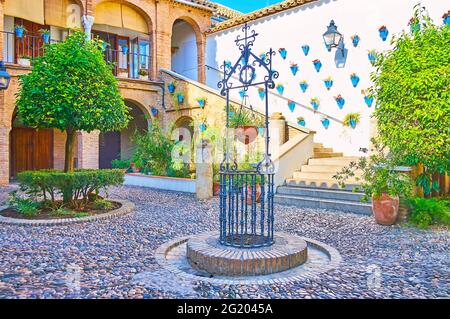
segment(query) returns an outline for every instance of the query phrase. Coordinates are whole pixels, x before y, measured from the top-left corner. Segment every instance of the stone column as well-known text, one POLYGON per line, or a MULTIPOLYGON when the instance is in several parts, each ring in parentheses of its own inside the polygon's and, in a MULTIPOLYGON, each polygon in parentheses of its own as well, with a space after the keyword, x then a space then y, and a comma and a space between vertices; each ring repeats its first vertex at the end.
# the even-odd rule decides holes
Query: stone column
POLYGON ((195 152, 196 166, 196 192, 197 198, 202 200, 212 198, 213 194, 213 167, 212 144, 205 140, 203 140, 196 144, 195 152))
POLYGON ((197 52, 198 56, 197 60, 198 66, 198 82, 203 83, 203 85, 206 81, 205 66, 205 61, 206 41, 206 37, 203 33, 200 36, 200 41, 197 41, 197 52))
POLYGON ((279 147, 285 143, 286 139, 286 121, 284 117, 281 112, 275 112, 270 115, 269 122, 269 129, 270 139, 269 152, 273 155, 277 155, 279 151, 279 147))
POLYGON ((87 39, 90 40, 91 36, 92 27, 94 23, 94 17, 89 15, 83 15, 82 18, 82 23, 84 31, 86 34, 87 39))
POLYGON ((1 125, 0 128, 0 185, 5 186, 9 184, 10 168, 10 135, 11 127, 1 125))
POLYGON ((78 143, 78 168, 86 168, 99 169, 99 137, 100 131, 94 131, 89 133, 85 132, 79 132, 77 143, 78 143))

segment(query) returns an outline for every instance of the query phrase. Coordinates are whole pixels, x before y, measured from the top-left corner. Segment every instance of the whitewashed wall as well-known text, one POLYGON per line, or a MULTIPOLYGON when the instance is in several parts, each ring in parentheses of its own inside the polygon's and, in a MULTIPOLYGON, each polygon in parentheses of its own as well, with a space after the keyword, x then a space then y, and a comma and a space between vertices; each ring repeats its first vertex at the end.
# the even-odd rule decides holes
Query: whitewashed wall
POLYGON ((198 76, 197 47, 195 33, 191 26, 187 23, 183 21, 174 24, 172 34, 172 47, 178 47, 178 50, 172 54, 172 70, 193 80, 197 80, 198 76))
MULTIPOLYGON (((409 28, 407 24, 412 15, 417 0, 323 0, 289 10, 251 22, 249 25, 259 33, 253 51, 257 55, 271 47, 276 51, 283 46, 287 51, 287 57, 284 61, 278 53, 274 58, 274 67, 281 73, 277 83, 283 83, 285 87, 284 97, 295 101, 308 107, 307 109, 297 105, 294 112, 289 111, 286 100, 271 95, 270 112, 281 111, 289 121, 296 122, 297 117, 302 116, 306 119, 306 127, 317 131, 315 141, 324 143, 326 147, 331 147, 348 155, 361 155, 359 149, 369 147, 370 131, 374 129, 370 119, 375 103, 369 109, 360 90, 370 87, 369 75, 373 70, 367 55, 369 49, 383 50, 387 49, 393 34, 409 28), (328 53, 324 45, 322 35, 333 18, 339 30, 344 35, 348 56, 345 68, 337 68, 334 62, 335 49, 328 53), (330 116, 330 125, 327 130, 322 126, 319 115, 310 111, 310 99, 316 96, 320 98, 320 111, 330 116), (340 122, 349 112, 361 112, 361 123, 354 129, 343 127, 340 122), (380 38, 378 28, 385 24, 389 31, 389 37, 385 43, 380 38), (345 106, 340 111, 334 99, 340 93, 346 101, 345 106), (334 85, 330 91, 326 89, 323 81, 328 75, 334 79, 334 85), (361 79, 356 89, 352 85, 350 76, 354 71, 361 79), (312 63, 313 59, 320 59, 323 65, 319 74, 315 70, 312 63), (357 48, 353 47, 350 36, 357 34, 362 38, 357 48), (307 80, 309 87, 305 94, 301 92, 299 85, 300 80, 307 80), (295 77, 291 72, 290 62, 298 63, 299 71, 295 77), (305 56, 300 47, 307 43, 310 47, 309 55, 305 56)), ((207 39, 207 49, 206 64, 217 68, 225 60, 235 61, 240 53, 234 43, 236 36, 241 33, 242 25, 224 31, 211 34, 207 39)), ((426 6, 430 15, 436 24, 443 24, 441 16, 450 8, 449 0, 422 0, 422 5, 426 6)), ((207 84, 216 89, 219 78, 217 71, 207 70, 207 84)), ((250 101, 254 107, 261 108, 263 104, 256 91, 249 91, 250 101)))

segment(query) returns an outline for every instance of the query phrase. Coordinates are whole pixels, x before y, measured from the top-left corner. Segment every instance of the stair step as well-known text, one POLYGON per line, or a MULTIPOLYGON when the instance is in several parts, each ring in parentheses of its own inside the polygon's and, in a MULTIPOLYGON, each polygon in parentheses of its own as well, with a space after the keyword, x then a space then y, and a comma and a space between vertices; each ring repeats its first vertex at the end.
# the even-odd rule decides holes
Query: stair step
POLYGON ((353 201, 331 200, 320 198, 315 198, 299 196, 286 195, 276 194, 274 198, 275 203, 300 207, 316 208, 337 210, 340 211, 349 212, 366 215, 371 215, 372 213, 371 205, 369 204, 355 202, 353 201))
POLYGON ((346 185, 345 188, 341 188, 335 180, 331 180, 327 179, 325 180, 311 179, 307 179, 303 178, 302 180, 292 178, 290 179, 286 179, 286 185, 289 186, 294 186, 318 188, 333 189, 343 190, 341 189, 352 191, 354 187, 357 187, 358 185, 349 181, 346 185))
POLYGON ((327 152, 314 152, 314 158, 331 158, 342 157, 343 155, 343 153, 327 152))
POLYGON ((336 173, 324 172, 309 172, 299 171, 295 171, 293 174, 293 178, 295 179, 304 180, 302 179, 311 180, 334 180, 333 177, 336 173))
POLYGON ((330 173, 334 173, 334 174, 341 171, 342 170, 344 166, 340 165, 302 165, 300 170, 302 171, 300 172, 317 172, 330 173))
POLYGON ((359 192, 355 192, 344 190, 337 190, 316 188, 284 186, 280 186, 277 190, 277 194, 284 195, 296 196, 313 198, 317 198, 342 201, 343 200, 348 201, 352 201, 360 203, 360 201, 364 194, 359 192))
POLYGON ((323 147, 315 147, 313 148, 314 152, 314 153, 319 152, 333 152, 333 148, 323 147))
POLYGON ((358 159, 358 157, 336 157, 332 158, 310 158, 308 161, 308 165, 333 165, 346 166, 350 164, 350 162, 359 160, 358 159))
POLYGON ((313 147, 316 148, 318 148, 323 147, 323 143, 313 143, 313 147))

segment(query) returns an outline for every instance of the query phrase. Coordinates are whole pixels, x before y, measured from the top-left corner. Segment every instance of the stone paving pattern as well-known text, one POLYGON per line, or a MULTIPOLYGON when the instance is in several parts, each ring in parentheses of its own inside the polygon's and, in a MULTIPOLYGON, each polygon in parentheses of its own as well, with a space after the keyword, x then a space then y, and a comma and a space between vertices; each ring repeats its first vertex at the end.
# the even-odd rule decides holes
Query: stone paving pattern
MULTIPOLYGON (((376 224, 372 217, 315 209, 304 209, 276 205, 276 230, 316 239, 334 247, 341 253, 342 261, 337 268, 316 278, 285 283, 261 285, 217 285, 198 280, 189 280, 177 276, 157 264, 154 255, 155 250, 164 243, 177 237, 218 230, 218 199, 199 201, 192 195, 131 187, 117 187, 109 192, 111 197, 130 200, 136 204, 136 213, 107 220, 61 226, 28 227, 9 225, 0 225, 0 298, 253 298, 450 298, 449 254, 450 232, 446 229, 420 230, 403 226, 381 226, 376 224)), ((6 188, 1 188, 0 201, 5 199, 6 188)))

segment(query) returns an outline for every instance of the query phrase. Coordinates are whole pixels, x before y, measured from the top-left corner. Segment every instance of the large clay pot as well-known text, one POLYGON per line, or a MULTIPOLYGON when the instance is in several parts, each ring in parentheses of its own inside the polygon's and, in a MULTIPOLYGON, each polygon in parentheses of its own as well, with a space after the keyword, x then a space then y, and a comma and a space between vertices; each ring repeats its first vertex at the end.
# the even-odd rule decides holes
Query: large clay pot
POLYGON ((384 193, 378 198, 372 197, 372 209, 375 219, 378 224, 385 225, 391 225, 395 223, 397 219, 398 215, 399 207, 399 196, 392 197, 385 193, 384 193))
MULTIPOLYGON (((261 199, 261 186, 258 184, 256 184, 256 192, 255 197, 256 203, 259 203, 261 199)), ((247 204, 250 205, 253 203, 252 198, 252 188, 253 187, 249 186, 247 188, 247 204)))
POLYGON ((236 129, 236 133, 237 139, 246 145, 250 144, 251 143, 255 140, 258 135, 258 130, 256 126, 238 126, 236 129))

